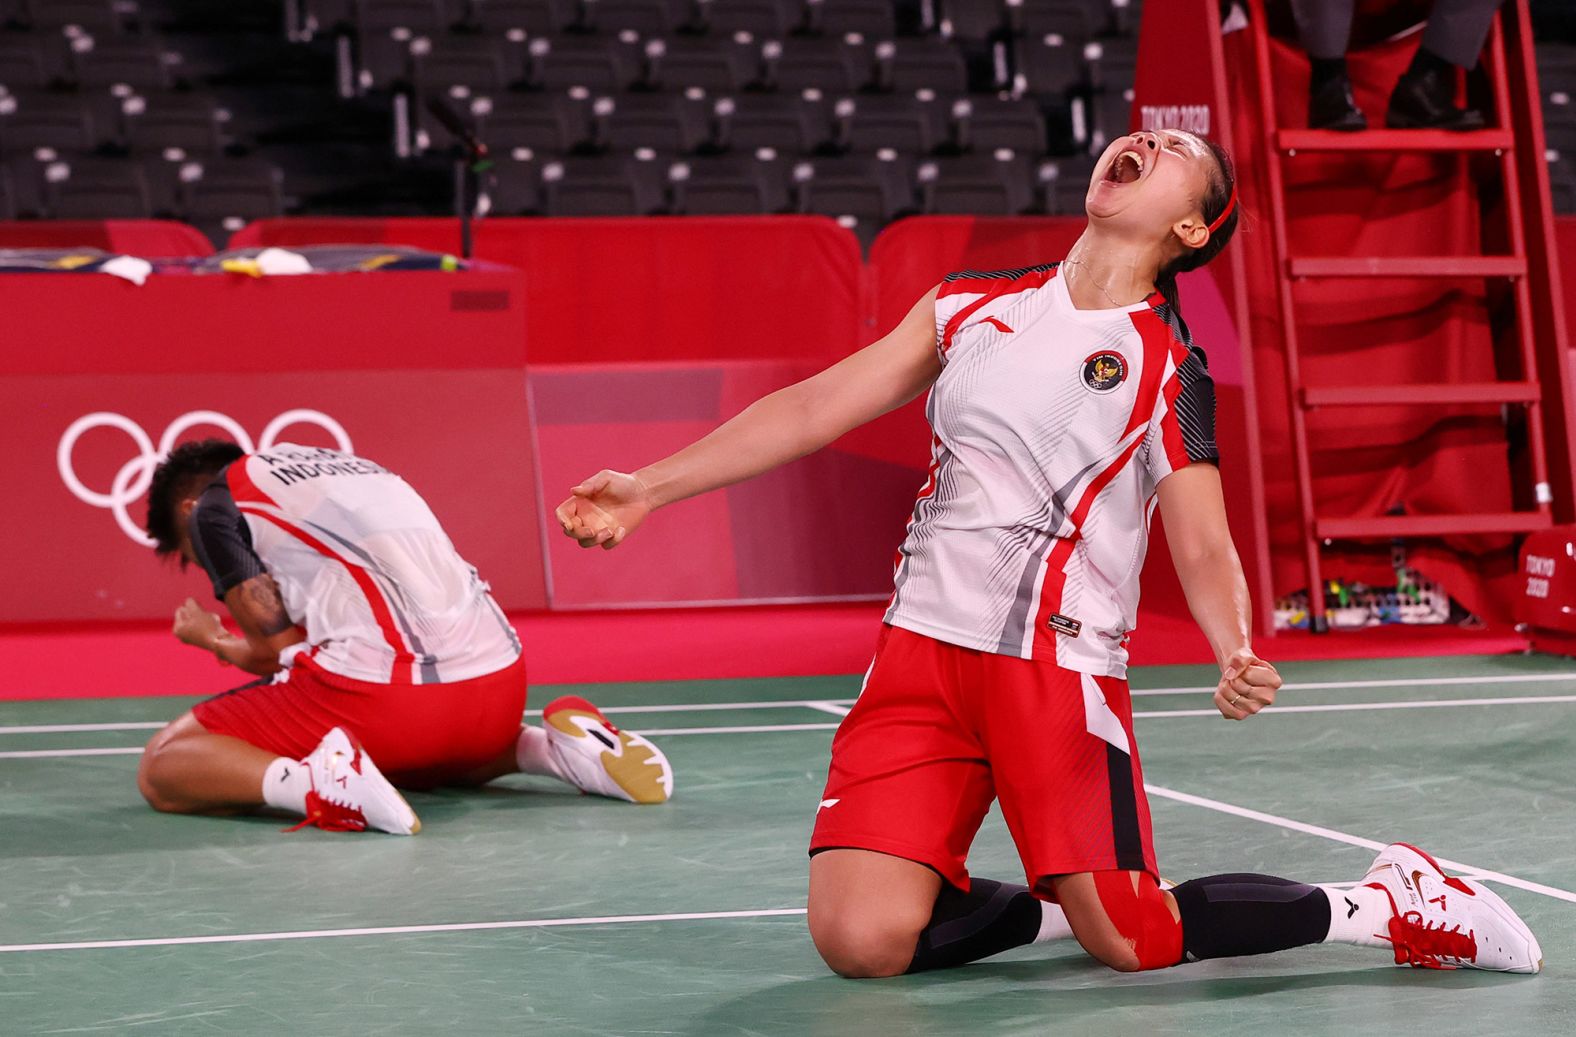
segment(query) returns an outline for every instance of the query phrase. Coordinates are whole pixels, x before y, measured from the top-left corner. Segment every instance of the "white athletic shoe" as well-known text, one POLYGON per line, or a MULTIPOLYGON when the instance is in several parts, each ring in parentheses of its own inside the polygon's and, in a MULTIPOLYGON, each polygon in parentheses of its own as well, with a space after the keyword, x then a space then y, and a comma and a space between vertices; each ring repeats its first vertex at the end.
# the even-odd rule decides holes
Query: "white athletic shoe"
POLYGON ((1388 893, 1394 913, 1385 932, 1374 934, 1393 943, 1396 965, 1438 969, 1466 968, 1521 973, 1538 973, 1542 967, 1542 952, 1535 935, 1503 899, 1479 882, 1448 875, 1429 854, 1413 846, 1397 842, 1380 851, 1363 883, 1388 893))
POLYGON ((392 834, 415 835, 422 827, 416 814, 396 789, 381 773, 371 759, 343 729, 336 727, 328 732, 315 750, 301 761, 309 770, 314 788, 306 796, 306 818, 292 830, 311 825, 330 831, 361 831, 369 828, 392 834))
POLYGON ((556 699, 544 709, 543 718, 550 753, 566 779, 585 792, 642 804, 664 803, 672 794, 673 780, 670 764, 663 753, 645 738, 619 730, 591 703, 574 695, 556 699))

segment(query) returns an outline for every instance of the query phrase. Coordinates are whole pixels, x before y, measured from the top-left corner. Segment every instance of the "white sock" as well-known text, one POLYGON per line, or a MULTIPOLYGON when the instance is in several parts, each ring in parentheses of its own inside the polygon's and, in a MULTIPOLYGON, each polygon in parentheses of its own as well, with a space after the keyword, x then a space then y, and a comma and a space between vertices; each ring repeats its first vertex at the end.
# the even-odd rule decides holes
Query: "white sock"
POLYGON ((302 815, 306 814, 305 803, 306 794, 313 788, 308 766, 301 761, 278 757, 271 762, 265 771, 262 784, 262 795, 265 803, 269 806, 302 815))
POLYGON ((1041 900, 1040 904, 1042 912, 1042 918, 1040 928, 1033 942, 1037 944, 1055 940, 1072 938, 1073 932, 1062 907, 1058 904, 1041 900))
POLYGON ((569 780, 561 770, 549 748, 549 739, 545 729, 523 725, 515 749, 517 765, 521 773, 546 776, 565 781, 569 780))
POLYGON ((1349 888, 1320 886, 1325 892, 1331 905, 1331 919, 1329 932, 1324 941, 1390 948, 1392 943, 1376 934, 1388 934, 1388 923, 1394 913, 1388 892, 1365 886, 1349 888))

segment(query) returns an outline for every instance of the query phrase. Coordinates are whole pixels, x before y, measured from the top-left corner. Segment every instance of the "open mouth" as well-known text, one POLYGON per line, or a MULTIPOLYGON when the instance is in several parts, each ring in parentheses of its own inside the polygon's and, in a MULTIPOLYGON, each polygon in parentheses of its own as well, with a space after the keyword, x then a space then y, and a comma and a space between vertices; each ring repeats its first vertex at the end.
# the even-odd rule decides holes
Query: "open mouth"
POLYGON ((1118 154, 1106 171, 1104 179, 1109 182, 1120 184, 1132 183, 1140 178, 1144 170, 1144 157, 1139 151, 1128 149, 1118 154))

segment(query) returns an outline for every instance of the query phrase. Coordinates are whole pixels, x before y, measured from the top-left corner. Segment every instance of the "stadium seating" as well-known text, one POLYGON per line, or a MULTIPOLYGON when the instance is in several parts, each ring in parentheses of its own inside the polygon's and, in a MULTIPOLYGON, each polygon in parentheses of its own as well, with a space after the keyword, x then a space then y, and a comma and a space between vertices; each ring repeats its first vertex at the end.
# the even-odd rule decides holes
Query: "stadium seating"
MULTIPOLYGON (((911 212, 1077 213, 1094 153, 1128 126, 1140 0, 287 0, 219 4, 198 0, 4 0, 0 5, 0 216, 28 218, 148 213, 193 220, 220 241, 236 221, 278 212, 395 214, 451 211, 453 135, 428 107, 438 97, 492 153, 483 183, 489 212, 515 214, 819 212, 841 219, 866 240, 886 222, 911 212)), ((1559 207, 1576 211, 1576 45, 1552 40, 1539 45, 1551 180, 1559 207)))

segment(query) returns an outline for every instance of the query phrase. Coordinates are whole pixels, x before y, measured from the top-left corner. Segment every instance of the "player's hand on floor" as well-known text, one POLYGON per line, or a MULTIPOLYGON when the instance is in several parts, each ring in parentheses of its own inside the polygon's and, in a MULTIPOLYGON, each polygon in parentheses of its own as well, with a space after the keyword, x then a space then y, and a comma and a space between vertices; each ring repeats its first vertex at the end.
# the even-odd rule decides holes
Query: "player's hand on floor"
POLYGON ((176 609, 172 631, 182 643, 212 651, 216 641, 224 632, 222 621, 218 615, 206 610, 192 597, 176 609))
POLYGON ((1237 651, 1228 659, 1214 697, 1214 703, 1226 719, 1243 720, 1272 705, 1283 682, 1273 665, 1259 658, 1249 649, 1244 648, 1237 651))
POLYGON ((557 507, 555 514, 565 534, 575 539, 582 548, 600 547, 610 550, 623 542, 653 509, 645 486, 634 475, 605 470, 571 489, 571 496, 557 507))

